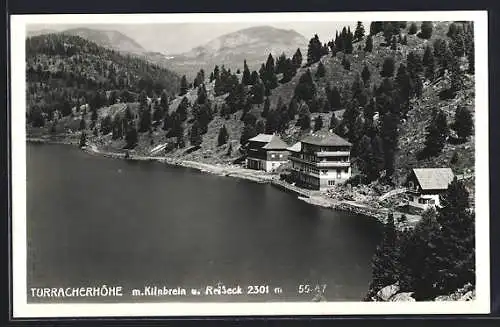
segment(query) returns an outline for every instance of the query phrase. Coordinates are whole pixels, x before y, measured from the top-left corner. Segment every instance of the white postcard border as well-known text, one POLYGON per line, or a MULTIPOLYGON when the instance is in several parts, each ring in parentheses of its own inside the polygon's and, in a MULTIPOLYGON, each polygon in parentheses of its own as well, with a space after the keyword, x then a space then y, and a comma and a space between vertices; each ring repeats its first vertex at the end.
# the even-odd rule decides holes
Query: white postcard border
POLYGON ((11 131, 12 213, 11 226, 12 252, 13 318, 62 317, 166 316, 233 316, 272 315, 315 315, 404 314, 469 314, 490 312, 489 203, 488 114, 488 19, 486 11, 440 11, 428 12, 409 12, 277 13, 187 14, 116 14, 10 15, 11 69, 11 131), (475 127, 476 217, 476 300, 468 302, 337 302, 297 303, 281 302, 259 303, 163 303, 93 304, 27 304, 27 277, 26 200, 26 151, 25 110, 26 106, 25 89, 25 32, 27 24, 107 24, 196 23, 264 22, 372 21, 393 21, 397 19, 411 21, 444 21, 461 20, 474 21, 475 35, 476 81, 475 103, 476 117, 475 127))

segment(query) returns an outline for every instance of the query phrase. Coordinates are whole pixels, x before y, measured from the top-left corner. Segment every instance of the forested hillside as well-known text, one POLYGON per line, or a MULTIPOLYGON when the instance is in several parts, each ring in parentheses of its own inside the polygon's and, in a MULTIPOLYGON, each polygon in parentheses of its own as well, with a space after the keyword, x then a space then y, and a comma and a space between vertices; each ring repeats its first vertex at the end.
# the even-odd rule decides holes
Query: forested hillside
POLYGON ((136 101, 138 93, 144 90, 149 96, 160 95, 164 90, 169 94, 173 94, 178 91, 180 77, 167 70, 132 56, 127 56, 117 52, 100 46, 81 37, 63 34, 48 34, 30 37, 26 41, 27 112, 29 122, 33 122, 33 126, 44 126, 45 120, 52 121, 55 114, 56 118, 72 115, 72 108, 79 112, 81 105, 88 104, 88 112, 96 110, 105 105, 116 103, 120 99, 125 102, 130 101, 136 101))
POLYGON ((395 230, 399 222, 389 215, 383 241, 373 260, 373 279, 367 299, 373 299, 384 286, 395 284, 405 292, 414 292, 417 299, 427 300, 450 293, 466 284, 474 284, 474 203, 469 203, 474 190, 474 30, 471 22, 375 22, 367 30, 359 21, 354 33, 348 27, 332 33, 331 39, 321 41, 316 34, 309 41, 307 53, 302 53, 300 49, 274 57, 270 53, 258 70, 251 70, 245 60, 237 71, 225 67, 223 61, 208 72, 200 69, 193 81, 184 76, 180 80, 170 72, 136 58, 123 56, 77 37, 58 35, 31 37, 27 41, 28 128, 38 128, 38 132, 49 134, 77 135, 81 146, 90 144, 102 150, 130 152, 140 155, 173 157, 209 163, 230 164, 244 159, 246 141, 260 133, 278 133, 291 146, 303 136, 317 130, 331 130, 352 143, 353 176, 348 182, 352 187, 363 183, 366 189, 377 190, 379 186, 389 189, 401 187, 411 168, 451 167, 456 175, 468 171, 472 177, 465 181, 454 181, 442 199, 443 207, 436 211, 427 211, 414 230, 395 230))

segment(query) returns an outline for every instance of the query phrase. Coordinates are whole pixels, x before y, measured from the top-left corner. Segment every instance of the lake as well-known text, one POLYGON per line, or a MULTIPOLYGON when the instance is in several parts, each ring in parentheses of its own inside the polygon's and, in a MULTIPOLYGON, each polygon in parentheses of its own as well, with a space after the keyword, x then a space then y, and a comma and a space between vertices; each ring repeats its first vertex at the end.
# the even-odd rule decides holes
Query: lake
POLYGON ((296 195, 287 193, 270 185, 208 174, 187 168, 173 167, 158 162, 135 162, 92 156, 72 146, 27 143, 27 270, 28 302, 94 302, 177 301, 311 301, 313 292, 299 292, 299 285, 321 285, 329 301, 360 301, 367 292, 371 275, 370 260, 381 237, 382 226, 374 219, 313 206, 297 199, 296 195), (122 287, 123 297, 79 297, 49 298, 31 297, 30 287, 52 287, 61 288, 97 287, 104 285, 122 287), (237 295, 201 296, 189 294, 192 288, 201 290, 218 283, 230 286, 240 285, 246 293, 248 285, 269 285, 269 293, 261 295, 237 295), (180 287, 188 290, 187 296, 142 296, 133 296, 131 290, 165 286, 175 288, 180 287))

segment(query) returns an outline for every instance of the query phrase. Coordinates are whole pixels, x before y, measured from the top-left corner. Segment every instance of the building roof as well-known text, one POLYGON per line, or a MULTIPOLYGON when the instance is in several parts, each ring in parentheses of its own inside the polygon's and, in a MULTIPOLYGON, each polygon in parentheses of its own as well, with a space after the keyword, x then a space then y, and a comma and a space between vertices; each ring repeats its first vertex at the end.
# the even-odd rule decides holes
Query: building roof
POLYGON ((352 144, 347 141, 336 134, 332 132, 317 132, 319 133, 314 133, 304 137, 301 141, 305 143, 316 145, 333 146, 351 146, 352 144))
POLYGON ((297 142, 293 145, 292 146, 287 148, 289 151, 296 152, 300 152, 301 150, 301 142, 299 142, 301 141, 297 142))
POLYGON ((272 134, 263 134, 261 133, 254 137, 248 140, 248 141, 263 142, 267 143, 270 142, 274 135, 272 134))
POLYGON ((423 190, 445 190, 453 179, 454 178, 454 174, 451 168, 416 168, 412 170, 416 177, 418 182, 423 190))
POLYGON ((263 149, 270 150, 285 150, 289 147, 288 146, 284 141, 282 141, 280 137, 276 135, 272 135, 271 139, 264 147, 263 145, 263 149))

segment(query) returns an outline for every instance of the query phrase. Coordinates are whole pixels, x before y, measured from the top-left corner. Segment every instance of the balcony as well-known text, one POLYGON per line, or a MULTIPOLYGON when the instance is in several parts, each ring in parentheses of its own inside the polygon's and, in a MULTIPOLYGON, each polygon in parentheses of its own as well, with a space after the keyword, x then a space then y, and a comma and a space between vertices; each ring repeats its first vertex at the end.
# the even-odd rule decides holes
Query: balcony
POLYGON ((306 159, 301 156, 290 156, 289 158, 290 160, 299 162, 318 167, 349 167, 350 165, 350 161, 342 160, 344 161, 320 160, 310 160, 306 159))
POLYGON ((319 167, 350 167, 350 162, 348 161, 323 161, 321 162, 316 162, 316 166, 319 167))
POLYGON ((350 152, 348 151, 319 151, 321 152, 316 152, 315 155, 319 157, 336 157, 341 156, 348 157, 350 156, 350 152))

